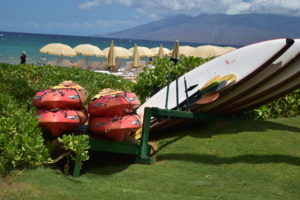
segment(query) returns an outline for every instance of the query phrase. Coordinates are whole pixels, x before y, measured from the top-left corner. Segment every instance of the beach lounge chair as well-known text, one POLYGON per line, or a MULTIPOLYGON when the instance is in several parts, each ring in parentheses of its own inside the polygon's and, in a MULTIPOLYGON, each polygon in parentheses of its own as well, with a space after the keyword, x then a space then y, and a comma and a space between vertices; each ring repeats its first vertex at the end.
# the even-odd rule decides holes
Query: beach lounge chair
POLYGON ((99 67, 101 63, 101 61, 94 61, 88 66, 88 70, 93 71, 95 71, 98 67, 99 69, 99 67))
POLYGON ((84 60, 77 60, 77 68, 86 69, 87 69, 86 61, 84 60))
POLYGON ((66 67, 71 67, 71 61, 67 59, 63 59, 61 65, 61 66, 66 67))
POLYGON ((102 61, 96 69, 97 70, 104 71, 102 70, 107 70, 107 66, 105 61, 103 61, 103 63, 102 61))
POLYGON ((48 60, 47 65, 53 66, 56 66, 57 65, 57 61, 53 60, 54 61, 49 61, 48 60))
POLYGON ((125 63, 127 64, 123 67, 125 69, 123 70, 127 72, 131 71, 132 67, 133 69, 133 62, 132 61, 129 61, 125 63))

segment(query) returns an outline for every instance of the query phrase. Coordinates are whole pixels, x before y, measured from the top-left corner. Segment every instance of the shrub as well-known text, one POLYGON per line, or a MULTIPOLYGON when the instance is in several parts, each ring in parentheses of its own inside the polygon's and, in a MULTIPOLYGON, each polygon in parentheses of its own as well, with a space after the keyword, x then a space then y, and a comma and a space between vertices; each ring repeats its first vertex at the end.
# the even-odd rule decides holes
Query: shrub
POLYGON ((64 149, 70 152, 70 156, 73 161, 77 162, 81 165, 82 162, 87 160, 89 159, 88 152, 89 145, 88 140, 88 136, 86 135, 64 135, 60 138, 58 138, 58 141, 63 144, 64 149))
POLYGON ((40 165, 49 158, 48 149, 43 145, 44 140, 42 136, 34 110, 29 110, 23 105, 18 104, 12 97, 4 93, 0 93, 0 122, 0 174, 5 174, 11 170, 15 168, 26 167, 32 167, 40 165))
POLYGON ((267 104, 261 106, 255 109, 251 110, 245 113, 250 117, 256 119, 265 119, 283 117, 291 117, 296 116, 300 114, 300 89, 299 89, 292 92, 285 96, 271 102, 267 104))
MULTIPOLYGON (((48 88, 66 80, 72 80, 78 84, 86 88, 89 93, 90 98, 104 88, 120 89, 130 91, 133 86, 132 82, 112 75, 96 73, 80 69, 47 66, 23 65, 13 65, 0 63, 0 152, 0 174, 6 174, 11 170, 16 168, 31 167, 37 166, 46 163, 51 163, 50 155, 52 149, 45 145, 43 134, 38 124, 38 120, 35 115, 35 109, 32 105, 32 99, 36 92, 48 88)), ((59 140, 64 144, 65 149, 71 151, 71 158, 80 162, 88 159, 87 154, 87 136, 77 136, 70 135, 64 136, 59 140)))

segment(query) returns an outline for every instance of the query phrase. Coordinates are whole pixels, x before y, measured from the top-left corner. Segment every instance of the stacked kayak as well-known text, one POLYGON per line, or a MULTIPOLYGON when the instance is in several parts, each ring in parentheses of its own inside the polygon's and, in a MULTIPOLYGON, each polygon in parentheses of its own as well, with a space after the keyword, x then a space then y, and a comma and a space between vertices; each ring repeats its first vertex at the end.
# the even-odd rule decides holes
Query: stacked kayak
POLYGON ((82 125, 86 122, 88 117, 86 109, 83 106, 84 101, 85 103, 87 97, 87 93, 85 89, 71 81, 64 81, 58 85, 48 89, 37 92, 33 100, 33 105, 38 109, 37 114, 39 121, 40 126, 51 133, 55 137, 59 136, 65 131, 69 131, 78 126, 82 125))
POLYGON ((49 89, 44 90, 37 92, 33 99, 33 105, 38 108, 43 108, 52 109, 59 108, 63 109, 68 108, 80 109, 87 98, 87 93, 85 89, 78 85, 77 85, 71 81, 65 81, 60 84, 49 89))
POLYGON ((140 117, 138 115, 134 114, 134 110, 141 104, 138 98, 134 93, 115 90, 109 89, 104 89, 91 100, 88 105, 88 111, 90 115, 89 122, 89 130, 93 133, 113 140, 118 142, 122 142, 125 136, 135 131, 141 127, 140 117))
POLYGON ((88 112, 93 116, 122 116, 128 113, 132 113, 134 109, 136 109, 140 104, 140 102, 138 98, 135 94, 130 92, 117 91, 113 91, 107 92, 110 91, 106 89, 95 96, 91 101, 88 106, 88 112))
POLYGON ((87 120, 87 114, 86 109, 75 110, 73 109, 55 109, 45 110, 39 109, 37 115, 39 122, 40 126, 44 128, 46 130, 50 132, 51 132, 52 136, 57 137, 61 135, 64 131, 69 131, 76 127, 83 125, 87 120))

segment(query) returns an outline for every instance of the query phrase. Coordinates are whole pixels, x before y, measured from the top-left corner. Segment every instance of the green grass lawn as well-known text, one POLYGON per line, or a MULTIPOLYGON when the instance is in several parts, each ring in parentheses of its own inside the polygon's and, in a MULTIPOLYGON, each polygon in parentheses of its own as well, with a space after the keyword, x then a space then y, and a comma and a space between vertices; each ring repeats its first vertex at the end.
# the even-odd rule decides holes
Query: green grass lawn
POLYGON ((155 155, 158 161, 153 165, 130 164, 122 161, 119 156, 114 155, 115 162, 105 162, 107 155, 99 154, 94 160, 93 164, 85 167, 85 172, 79 179, 64 175, 58 169, 40 168, 22 171, 16 171, 10 176, 1 181, 0 190, 0 199, 44 199, 62 199, 66 200, 87 199, 127 200, 132 199, 145 200, 178 199, 182 200, 199 199, 276 200, 300 200, 300 117, 293 118, 277 119, 265 121, 226 121, 213 123, 206 125, 186 126, 167 130, 154 135, 153 138, 160 148, 155 155))

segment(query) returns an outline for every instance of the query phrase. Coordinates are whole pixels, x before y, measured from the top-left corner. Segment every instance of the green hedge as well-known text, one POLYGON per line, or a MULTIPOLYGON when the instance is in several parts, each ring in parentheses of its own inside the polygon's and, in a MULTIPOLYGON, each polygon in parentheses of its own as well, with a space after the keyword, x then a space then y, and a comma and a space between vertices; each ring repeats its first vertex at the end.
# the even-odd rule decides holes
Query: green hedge
POLYGON ((292 117, 300 115, 300 89, 299 89, 292 92, 285 96, 275 100, 265 105, 259 106, 261 107, 246 112, 245 114, 252 118, 257 119, 267 119, 271 118, 288 117, 292 117))
MULTIPOLYGON (((50 157, 51 151, 44 140, 42 132, 38 125, 38 120, 35 116, 36 109, 32 105, 32 100, 35 93, 43 89, 46 89, 59 83, 66 80, 72 80, 87 89, 90 98, 104 88, 110 88, 131 91, 133 84, 132 82, 112 75, 91 72, 87 70, 68 68, 45 66, 0 64, 0 174, 6 174, 11 170, 16 168, 31 167, 37 166, 51 160, 50 157)), ((70 137, 63 137, 59 141, 64 144, 66 150, 76 151, 71 154, 73 160, 79 160, 87 159, 86 153, 87 144, 83 144, 84 137, 68 136, 70 137)))
POLYGON ((12 96, 6 93, 1 92, 0 95, 0 140, 0 174, 5 174, 11 170, 11 169, 23 167, 36 166, 41 164, 49 158, 48 149, 44 145, 44 140, 42 136, 40 128, 38 126, 38 121, 35 115, 35 111, 32 109, 28 110, 28 108, 20 103, 12 96))

